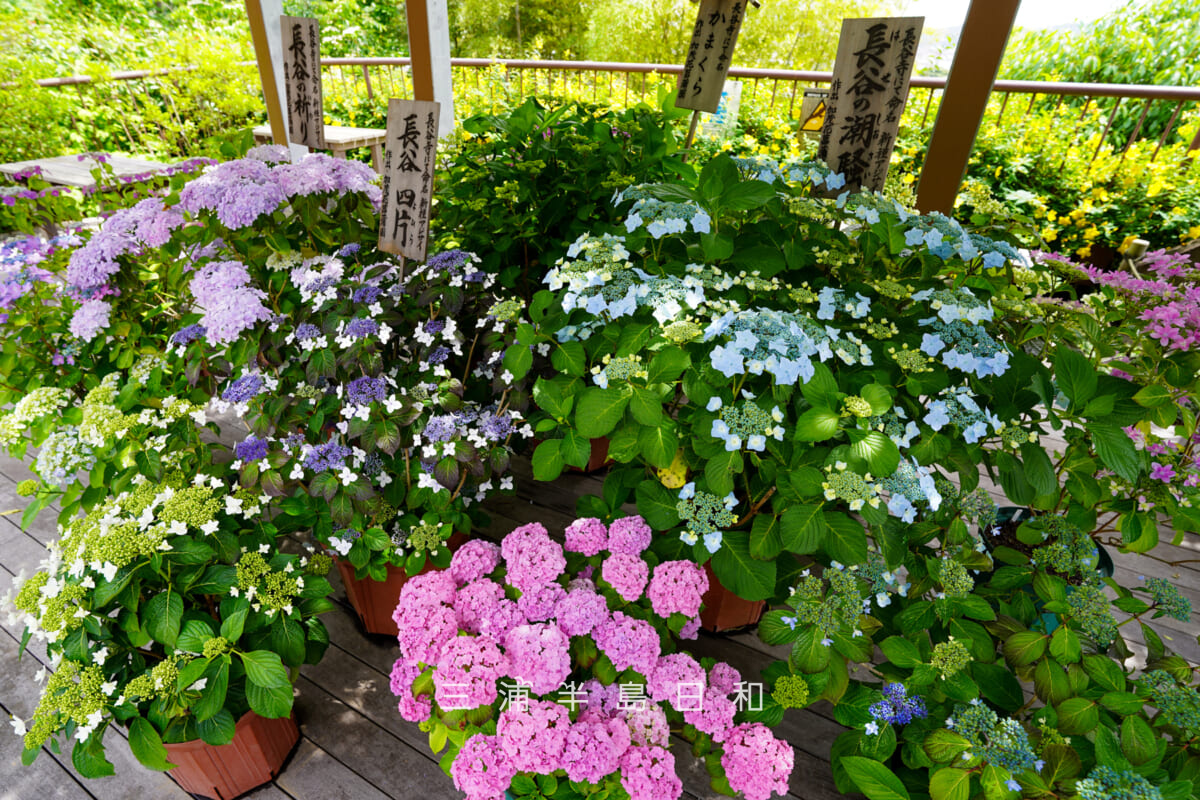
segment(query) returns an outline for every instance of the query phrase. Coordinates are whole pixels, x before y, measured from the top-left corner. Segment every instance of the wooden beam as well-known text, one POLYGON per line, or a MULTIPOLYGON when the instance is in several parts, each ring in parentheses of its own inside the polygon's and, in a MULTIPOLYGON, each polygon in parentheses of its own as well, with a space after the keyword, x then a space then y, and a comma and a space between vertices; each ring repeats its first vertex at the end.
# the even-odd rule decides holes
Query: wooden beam
POLYGON ((935 211, 950 214, 965 174, 969 158, 1020 4, 1020 0, 972 0, 959 40, 918 185, 917 208, 924 213, 935 211))
POLYGON ((452 76, 450 61, 449 17, 447 0, 405 0, 415 100, 438 102, 441 106, 439 136, 454 131, 454 114, 452 76))
MULTIPOLYGON (((286 146, 289 144, 287 126, 280 99, 280 93, 261 0, 245 0, 248 19, 273 140, 275 144, 286 146)), ((278 27, 278 9, 281 3, 268 1, 274 12, 274 25, 278 27)))

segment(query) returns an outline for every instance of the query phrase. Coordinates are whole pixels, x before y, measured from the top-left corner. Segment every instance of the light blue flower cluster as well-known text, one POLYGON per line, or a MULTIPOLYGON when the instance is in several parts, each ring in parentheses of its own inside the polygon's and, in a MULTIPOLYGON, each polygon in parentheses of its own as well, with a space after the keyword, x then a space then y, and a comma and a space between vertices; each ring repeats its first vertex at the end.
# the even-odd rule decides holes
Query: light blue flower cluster
POLYGON ((51 433, 43 443, 37 457, 35 471, 45 484, 65 489, 78 472, 90 472, 95 463, 95 457, 91 447, 80 438, 78 427, 66 426, 51 433))
POLYGON ((940 393, 937 399, 930 402, 923 421, 935 431, 939 431, 948 424, 953 424, 961 430, 965 441, 969 443, 976 443, 992 431, 999 432, 1003 426, 1003 422, 988 410, 980 407, 966 386, 948 388, 940 393))
POLYGON ((803 184, 813 187, 822 187, 829 192, 844 187, 846 182, 843 174, 834 172, 822 161, 790 159, 781 164, 775 159, 765 155, 753 155, 746 157, 735 157, 733 161, 744 179, 756 179, 770 184, 778 180, 792 184, 803 184))
POLYGON ((1010 352, 981 326, 966 319, 964 314, 990 320, 991 309, 971 308, 960 305, 940 304, 937 308, 939 316, 919 320, 921 325, 932 329, 932 333, 924 333, 920 350, 928 356, 939 357, 943 365, 982 377, 990 375, 1001 376, 1009 369, 1010 352), (946 322, 946 317, 953 318, 946 322))
POLYGON ((713 421, 710 433, 715 438, 724 442, 726 451, 739 451, 744 447, 748 450, 759 452, 765 451, 768 437, 772 437, 778 441, 782 441, 784 437, 784 429, 782 424, 784 417, 782 410, 776 405, 768 412, 752 402, 753 396, 743 392, 750 399, 740 406, 724 406, 720 397, 712 397, 707 406, 708 412, 720 411, 720 416, 713 421))
POLYGON ((927 467, 919 465, 915 460, 909 461, 901 461, 895 472, 883 480, 883 487, 891 493, 887 506, 890 513, 908 523, 915 521, 917 510, 916 503, 927 503, 931 511, 937 511, 943 499, 936 487, 932 471, 927 467))
POLYGON ((931 308, 936 311, 939 319, 946 324, 961 321, 976 324, 986 321, 991 321, 994 317, 994 312, 989 302, 980 300, 966 287, 957 289, 924 290, 911 295, 914 301, 928 301, 931 308))
POLYGON ((1128 770, 1118 771, 1106 765, 1097 765, 1086 779, 1077 781, 1075 789, 1081 800, 1164 800, 1161 790, 1152 784, 1144 777, 1128 770))
POLYGON ((816 315, 819 320, 833 320, 837 311, 849 314, 853 319, 860 319, 866 317, 870 312, 871 300, 859 293, 855 293, 853 299, 843 299, 846 295, 845 291, 831 287, 825 287, 818 292, 819 307, 816 315))
MULTIPOLYGON (((1034 752, 1026 731, 1018 721, 1010 718, 1000 719, 994 711, 976 699, 969 704, 957 706, 953 717, 946 720, 946 726, 956 731, 970 741, 973 747, 972 751, 963 755, 964 759, 979 758, 983 761, 1009 771, 1013 776, 1029 769, 1040 771, 1044 765, 1034 752)), ((1020 785, 1011 776, 1005 783, 1011 791, 1020 791, 1020 785)))
MULTIPOLYGON (((911 225, 905 233, 905 243, 910 247, 928 246, 930 252, 944 261, 956 255, 968 262, 981 257, 985 268, 1000 269, 1010 260, 1019 263, 1023 261, 1019 253, 1010 245, 981 236, 968 233, 957 221, 938 212, 934 212, 924 216, 913 216, 911 225)), ((901 222, 906 222, 906 218, 901 218, 901 222)))
POLYGON ((613 205, 619 205, 630 198, 635 200, 625 220, 626 232, 633 232, 644 225, 653 238, 658 239, 667 234, 685 232, 689 224, 695 233, 708 233, 711 229, 711 218, 707 212, 695 203, 685 202, 665 201, 653 196, 643 186, 633 186, 614 194, 613 205))
POLYGON ((912 440, 920 435, 920 430, 917 424, 912 420, 908 419, 907 414, 903 408, 896 406, 890 412, 871 418, 870 423, 873 428, 885 434, 899 449, 908 449, 912 444, 912 440))
POLYGON ((686 525, 685 530, 680 535, 681 540, 688 545, 694 545, 701 540, 709 553, 715 553, 720 548, 723 538, 723 529, 732 526, 738 521, 733 511, 738 502, 736 497, 732 492, 723 499, 704 491, 696 491, 694 482, 689 482, 680 490, 676 507, 677 512, 686 525))
POLYGON ((752 309, 738 312, 729 312, 711 323, 705 332, 705 342, 721 336, 727 341, 713 348, 709 356, 713 367, 728 377, 745 374, 771 373, 779 385, 795 385, 798 380, 807 383, 815 373, 814 357, 823 362, 834 358, 835 352, 849 363, 870 364, 870 351, 860 344, 841 340, 841 332, 831 326, 823 326, 803 314, 765 309, 752 309))

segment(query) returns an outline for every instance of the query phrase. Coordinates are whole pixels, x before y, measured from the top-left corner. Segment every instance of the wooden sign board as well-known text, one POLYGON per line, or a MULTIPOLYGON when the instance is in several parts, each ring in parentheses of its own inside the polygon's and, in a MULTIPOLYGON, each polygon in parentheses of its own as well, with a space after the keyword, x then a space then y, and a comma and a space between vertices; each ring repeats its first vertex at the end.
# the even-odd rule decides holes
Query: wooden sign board
POLYGON ((291 142, 315 149, 325 149, 323 102, 320 63, 320 37, 319 24, 316 19, 282 15, 280 19, 285 78, 287 113, 291 142))
POLYGON ((391 98, 389 103, 385 144, 386 152, 383 173, 383 206, 380 221, 379 250, 424 262, 427 254, 440 112, 440 104, 435 102, 406 100, 391 98))
POLYGON ((806 88, 802 96, 800 117, 801 123, 799 130, 807 138, 819 141, 820 135, 824 125, 828 88, 806 88))
POLYGON ((844 19, 829 95, 827 101, 818 155, 834 170, 843 174, 850 190, 883 188, 901 117, 907 97, 914 59, 923 26, 924 17, 844 19))
POLYGON ((675 103, 677 107, 713 113, 718 110, 739 31, 744 18, 747 4, 746 0, 700 0, 699 10, 683 71, 680 76, 675 103))

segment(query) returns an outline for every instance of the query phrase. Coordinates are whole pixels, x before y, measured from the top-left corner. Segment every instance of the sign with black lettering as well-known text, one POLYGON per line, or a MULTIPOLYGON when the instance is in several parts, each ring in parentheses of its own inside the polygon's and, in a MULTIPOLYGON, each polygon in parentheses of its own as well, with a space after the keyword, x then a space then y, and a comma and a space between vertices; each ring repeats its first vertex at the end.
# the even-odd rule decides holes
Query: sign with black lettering
POLYGON ((907 96, 916 52, 923 26, 924 17, 844 19, 830 90, 825 105, 825 116, 818 155, 834 170, 844 175, 848 189, 856 191, 860 189, 882 190, 907 96))
POLYGON ((383 173, 383 205, 380 222, 379 250, 422 261, 426 259, 438 136, 440 104, 435 102, 405 100, 392 98, 389 102, 385 147, 386 151, 383 173))
POLYGON ((319 23, 315 18, 280 16, 288 120, 290 142, 316 149, 325 149, 323 103, 321 73, 319 23))
POLYGON ((737 37, 745 15, 747 0, 701 0, 692 38, 677 89, 676 106, 711 113, 717 112, 730 67, 737 37))

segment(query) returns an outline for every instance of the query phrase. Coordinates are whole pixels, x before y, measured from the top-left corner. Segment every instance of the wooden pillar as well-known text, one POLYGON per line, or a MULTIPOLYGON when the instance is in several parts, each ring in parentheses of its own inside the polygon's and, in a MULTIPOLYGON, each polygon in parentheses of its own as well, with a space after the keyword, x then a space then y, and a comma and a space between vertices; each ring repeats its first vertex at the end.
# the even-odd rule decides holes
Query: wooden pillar
POLYGON ((439 134, 444 135, 453 131, 454 121, 452 77, 450 62, 450 45, 447 0, 405 0, 410 52, 413 76, 415 100, 434 101, 441 103, 439 134))
POLYGON ((282 71, 276 72, 275 64, 282 66, 281 36, 279 18, 282 12, 282 0, 245 0, 246 10, 272 136, 274 143, 285 146, 289 144, 286 116, 284 112, 285 95, 282 71))
POLYGON ((917 208, 924 213, 935 211, 951 214, 968 162, 1021 0, 971 0, 938 113, 917 191, 917 208))

